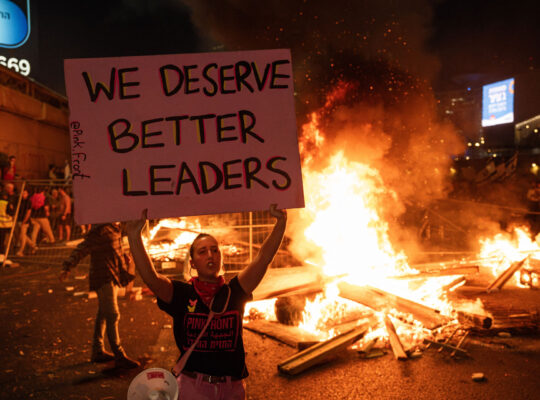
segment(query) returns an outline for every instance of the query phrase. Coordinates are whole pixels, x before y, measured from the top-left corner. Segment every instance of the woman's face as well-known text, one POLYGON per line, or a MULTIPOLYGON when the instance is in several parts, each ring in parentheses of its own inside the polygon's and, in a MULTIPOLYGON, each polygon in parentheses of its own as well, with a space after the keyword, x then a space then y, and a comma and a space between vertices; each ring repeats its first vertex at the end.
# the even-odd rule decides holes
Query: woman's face
POLYGON ((215 281, 217 278, 221 269, 221 252, 217 240, 210 236, 206 236, 199 239, 197 239, 193 245, 193 255, 190 261, 192 268, 196 269, 200 280, 205 281, 215 281))

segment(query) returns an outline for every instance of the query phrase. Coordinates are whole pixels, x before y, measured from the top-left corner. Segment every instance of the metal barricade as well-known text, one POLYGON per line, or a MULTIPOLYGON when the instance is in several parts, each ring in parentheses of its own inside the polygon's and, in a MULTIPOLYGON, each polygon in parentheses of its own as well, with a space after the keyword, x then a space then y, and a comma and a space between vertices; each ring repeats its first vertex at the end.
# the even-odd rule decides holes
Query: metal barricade
MULTIPOLYGON (((238 271, 254 259, 264 240, 273 228, 274 221, 267 211, 262 211, 164 219, 149 221, 148 228, 143 236, 147 249, 157 268, 173 268, 182 272, 187 264, 190 243, 197 234, 203 232, 214 235, 220 243, 225 271, 230 272, 238 271), (191 234, 187 239, 178 240, 181 235, 187 232, 191 234)), ((60 238, 59 226, 60 222, 57 205, 58 188, 62 188, 71 198, 72 212, 76 206, 72 197, 71 182, 62 180, 22 180, 13 182, 16 186, 19 196, 13 226, 8 237, 2 267, 8 259, 15 263, 43 264, 51 266, 60 265, 65 260, 91 227, 78 225, 71 216, 69 225, 70 237, 66 241, 65 230, 60 238), (21 198, 24 191, 28 192, 29 196, 38 191, 43 191, 49 204, 49 215, 46 220, 31 220, 26 228, 27 244, 22 255, 20 251, 23 231, 20 214, 26 211, 21 209, 21 198), (48 234, 49 227, 53 237, 48 234)), ((273 260, 273 267, 282 267, 295 264, 293 257, 283 247, 273 260)), ((87 265, 89 259, 85 258, 80 264, 87 265)))
POLYGON ((1 266, 5 266, 7 262, 23 262, 45 264, 60 262, 64 259, 65 253, 69 251, 73 244, 84 235, 86 227, 79 226, 73 221, 72 214, 67 224, 62 224, 62 237, 59 236, 60 226, 60 198, 59 189, 62 188, 69 197, 72 211, 73 211, 73 203, 71 193, 71 181, 66 181, 62 179, 56 180, 18 180, 10 181, 16 187, 17 198, 13 223, 6 244, 1 266), (44 214, 34 217, 31 210, 24 207, 23 195, 26 191, 28 200, 34 193, 42 192, 48 204, 48 215, 44 214), (25 242, 23 252, 20 246, 25 242), (26 224, 22 223, 26 219, 26 224))

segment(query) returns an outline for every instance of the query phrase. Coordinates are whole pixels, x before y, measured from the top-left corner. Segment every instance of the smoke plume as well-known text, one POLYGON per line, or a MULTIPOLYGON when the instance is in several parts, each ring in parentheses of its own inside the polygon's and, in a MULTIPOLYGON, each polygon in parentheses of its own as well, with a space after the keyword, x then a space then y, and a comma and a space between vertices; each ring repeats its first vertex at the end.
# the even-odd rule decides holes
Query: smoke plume
POLYGON ((382 207, 383 216, 392 224, 393 240, 405 247, 412 236, 402 224, 406 208, 426 206, 436 199, 446 196, 449 190, 448 172, 451 164, 451 155, 463 152, 463 144, 453 127, 440 121, 430 82, 439 69, 437 59, 426 51, 424 45, 430 32, 432 2, 425 0, 402 2, 392 0, 372 1, 312 1, 304 0, 255 2, 246 0, 183 0, 191 9, 193 21, 200 31, 224 50, 247 50, 277 48, 291 48, 293 62, 299 135, 304 163, 310 158, 309 168, 324 168, 333 153, 340 148, 348 159, 364 163, 379 170, 385 185, 396 196, 382 207), (312 113, 320 115, 318 125, 325 138, 324 148, 319 148, 305 136, 305 125, 309 123, 312 113), (340 89, 340 97, 330 99, 340 89))

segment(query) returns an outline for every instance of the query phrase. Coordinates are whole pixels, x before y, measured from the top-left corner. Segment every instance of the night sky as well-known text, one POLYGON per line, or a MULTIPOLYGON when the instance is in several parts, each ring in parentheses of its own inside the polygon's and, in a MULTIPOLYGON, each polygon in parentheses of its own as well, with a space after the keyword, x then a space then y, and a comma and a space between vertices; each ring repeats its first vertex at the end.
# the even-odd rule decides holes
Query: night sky
POLYGON ((92 2, 75 2, 48 0, 39 2, 39 73, 34 79, 61 93, 65 92, 63 78, 63 60, 67 58, 104 57, 284 48, 291 49, 295 85, 298 132, 303 157, 316 152, 320 164, 312 167, 323 169, 335 151, 342 151, 348 160, 368 165, 378 170, 385 184, 400 202, 387 199, 382 219, 395 222, 392 241, 405 241, 415 236, 398 228, 400 214, 409 204, 429 204, 434 199, 444 198, 450 188, 445 173, 452 162, 449 155, 463 154, 467 146, 453 125, 438 115, 434 93, 474 87, 519 75, 540 68, 540 25, 536 20, 540 13, 540 1, 465 0, 371 0, 287 0, 96 0, 92 2), (314 145, 305 130, 314 111, 320 116, 318 127, 326 134, 323 148, 314 145), (341 87, 346 87, 338 101, 328 102, 328 94, 341 87))
POLYGON ((38 1, 39 39, 39 73, 35 79, 61 93, 65 92, 63 78, 63 58, 121 56, 287 47, 291 49, 296 70, 297 88, 312 93, 314 81, 321 87, 333 77, 349 74, 351 69, 376 70, 387 66, 426 80, 437 90, 459 88, 472 84, 478 85, 540 67, 540 25, 537 19, 540 14, 540 3, 536 1, 484 1, 374 0, 370 1, 348 0, 321 1, 299 0, 280 1, 224 0, 97 0, 90 2, 38 1))

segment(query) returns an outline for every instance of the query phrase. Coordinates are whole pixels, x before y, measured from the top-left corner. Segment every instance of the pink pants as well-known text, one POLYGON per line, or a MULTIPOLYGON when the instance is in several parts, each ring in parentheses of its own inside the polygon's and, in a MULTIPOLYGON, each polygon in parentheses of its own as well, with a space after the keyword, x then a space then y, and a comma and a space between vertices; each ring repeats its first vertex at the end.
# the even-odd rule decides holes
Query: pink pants
POLYGON ((240 380, 234 381, 228 380, 222 383, 210 383, 202 381, 200 376, 196 378, 192 378, 182 374, 177 377, 177 381, 179 385, 179 400, 245 400, 246 398, 244 381, 240 380))

